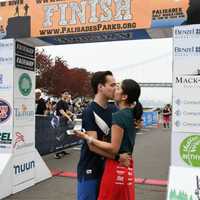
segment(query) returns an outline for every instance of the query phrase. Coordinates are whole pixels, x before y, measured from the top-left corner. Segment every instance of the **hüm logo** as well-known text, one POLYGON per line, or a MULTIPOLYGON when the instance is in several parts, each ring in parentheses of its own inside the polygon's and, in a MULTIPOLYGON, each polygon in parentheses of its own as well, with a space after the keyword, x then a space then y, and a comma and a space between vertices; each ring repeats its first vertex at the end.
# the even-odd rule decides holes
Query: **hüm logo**
POLYGON ((14 149, 18 143, 24 143, 25 142, 24 137, 24 135, 22 133, 18 132, 16 132, 15 135, 16 136, 14 146, 13 145, 14 149))
POLYGON ((11 108, 9 104, 4 100, 0 99, 0 124, 7 121, 10 116, 11 112, 11 108))
POLYGON ((14 171, 15 175, 18 175, 24 173, 33 169, 34 167, 35 169, 35 161, 29 161, 31 162, 26 162, 18 165, 14 165, 14 171))

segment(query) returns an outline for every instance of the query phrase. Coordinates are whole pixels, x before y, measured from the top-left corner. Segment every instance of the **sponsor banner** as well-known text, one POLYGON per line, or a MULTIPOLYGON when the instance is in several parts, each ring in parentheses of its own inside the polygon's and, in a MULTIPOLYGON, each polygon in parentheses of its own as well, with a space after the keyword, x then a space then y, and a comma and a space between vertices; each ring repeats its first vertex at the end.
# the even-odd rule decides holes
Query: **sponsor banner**
POLYGON ((31 98, 29 99, 15 98, 14 105, 14 126, 21 126, 25 127, 32 126, 34 127, 35 121, 35 105, 31 98))
POLYGON ((200 99, 197 94, 199 93, 200 83, 200 68, 199 64, 200 48, 200 40, 196 39, 200 37, 200 26, 195 25, 191 26, 185 27, 187 26, 178 27, 174 29, 174 57, 173 80, 173 127, 172 125, 174 133, 178 131, 185 132, 200 133, 200 127, 199 118, 200 114, 199 110, 200 106, 200 99))
POLYGON ((19 156, 15 156, 13 162, 13 170, 12 168, 13 176, 13 187, 19 187, 20 185, 24 185, 24 188, 26 188, 26 184, 29 184, 29 182, 34 182, 35 169, 36 169, 35 153, 33 152, 34 153, 29 153, 19 156))
POLYGON ((35 97, 35 91, 34 93, 35 87, 35 74, 36 73, 25 70, 15 68, 15 72, 14 89, 14 95, 15 97, 19 97, 28 99, 32 99, 32 102, 35 97))
POLYGON ((34 126, 26 127, 20 127, 16 126, 14 127, 13 142, 13 149, 16 154, 23 154, 25 153, 34 151, 35 147, 35 128, 34 126))
POLYGON ((28 58, 35 59, 35 48, 30 46, 17 41, 16 42, 16 54, 19 55, 24 56, 28 58))
POLYGON ((12 68, 11 70, 3 70, 3 67, 0 66, 0 93, 2 92, 6 92, 6 93, 10 92, 11 94, 12 90, 10 89, 13 89, 13 72, 12 68))
POLYGON ((172 165, 188 167, 200 167, 200 134, 192 133, 181 133, 173 132, 172 135, 172 151, 173 153, 171 157, 172 159, 171 164, 172 162, 172 165))
POLYGON ((16 47, 15 51, 16 53, 15 60, 15 64, 16 68, 19 68, 31 71, 34 71, 35 69, 35 48, 30 46, 17 41, 16 43, 16 47))
POLYGON ((177 25, 192 23, 192 20, 188 21, 191 15, 193 4, 189 4, 188 0, 181 0, 177 1, 173 0, 157 1, 153 0, 149 0, 147 5, 146 0, 102 0, 98 1, 94 0, 91 1, 87 0, 64 0, 60 1, 46 0, 19 0, 18 3, 12 1, 0 3, 1 22, 1 38, 8 37, 10 38, 14 36, 23 37, 40 37, 71 34, 95 32, 100 32, 119 31, 135 29, 162 27, 169 27, 177 25))
MULTIPOLYGON (((0 68, 1 68, 5 69, 10 70, 10 68, 13 68, 14 58, 14 40, 12 39, 8 39, 6 40, 0 40, 0 68)), ((1 15, 0 13, 0 17, 1 19, 1 15)), ((1 25, 1 21, 0 19, 0 23, 1 25)))
POLYGON ((19 68, 27 70, 34 71, 35 67, 35 60, 32 60, 25 57, 16 55, 15 59, 16 57, 15 64, 16 68, 19 68))
POLYGON ((168 189, 167 200, 196 200, 200 198, 200 170, 196 168, 176 167, 170 167, 169 182, 168 189))

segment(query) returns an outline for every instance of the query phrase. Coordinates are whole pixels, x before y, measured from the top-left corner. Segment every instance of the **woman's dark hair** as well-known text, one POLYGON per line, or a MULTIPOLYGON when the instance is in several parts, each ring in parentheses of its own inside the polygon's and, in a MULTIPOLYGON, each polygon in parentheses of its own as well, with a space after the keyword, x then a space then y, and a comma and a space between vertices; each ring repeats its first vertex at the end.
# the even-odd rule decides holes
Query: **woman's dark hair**
POLYGON ((128 96, 127 101, 127 103, 131 104, 135 102, 138 102, 138 100, 140 96, 141 90, 139 84, 135 81, 131 79, 126 79, 124 80, 123 81, 121 87, 122 87, 123 93, 124 94, 126 94, 128 96))
POLYGON ((91 84, 92 88, 94 92, 94 94, 97 94, 97 89, 99 84, 105 85, 103 84, 105 84, 107 80, 106 81, 106 76, 110 75, 111 76, 113 75, 111 71, 100 71, 95 73, 94 73, 93 77, 92 75, 91 84))
POLYGON ((143 113, 143 107, 141 103, 139 102, 137 102, 133 109, 134 116, 136 120, 141 120, 143 113))

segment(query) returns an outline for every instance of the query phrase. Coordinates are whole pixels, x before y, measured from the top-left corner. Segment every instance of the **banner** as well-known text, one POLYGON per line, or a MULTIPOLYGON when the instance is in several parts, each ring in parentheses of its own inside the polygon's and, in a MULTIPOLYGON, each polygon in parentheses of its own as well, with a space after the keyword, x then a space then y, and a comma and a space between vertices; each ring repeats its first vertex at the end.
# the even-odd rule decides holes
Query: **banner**
POLYGON ((0 38, 35 37, 42 37, 58 35, 62 35, 82 33, 99 32, 119 31, 136 29, 140 29, 160 27, 169 27, 188 23, 188 17, 187 13, 189 13, 193 4, 186 0, 167 0, 163 1, 155 0, 143 0, 61 0, 19 0, 15 1, 11 0, 6 2, 0 2, 0 38))

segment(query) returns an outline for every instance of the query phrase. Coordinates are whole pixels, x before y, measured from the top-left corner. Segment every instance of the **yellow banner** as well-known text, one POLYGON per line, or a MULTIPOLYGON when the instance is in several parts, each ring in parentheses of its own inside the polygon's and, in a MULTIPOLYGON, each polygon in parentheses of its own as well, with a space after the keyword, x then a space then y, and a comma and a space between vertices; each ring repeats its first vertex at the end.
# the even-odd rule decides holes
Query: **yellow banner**
POLYGON ((25 37, 41 37, 57 35, 75 34, 80 33, 99 32, 118 31, 134 29, 139 29, 155 27, 167 27, 184 23, 187 19, 187 11, 189 4, 189 0, 80 0, 19 0, 15 1, 0 2, 0 38, 17 36, 21 34, 25 37))

